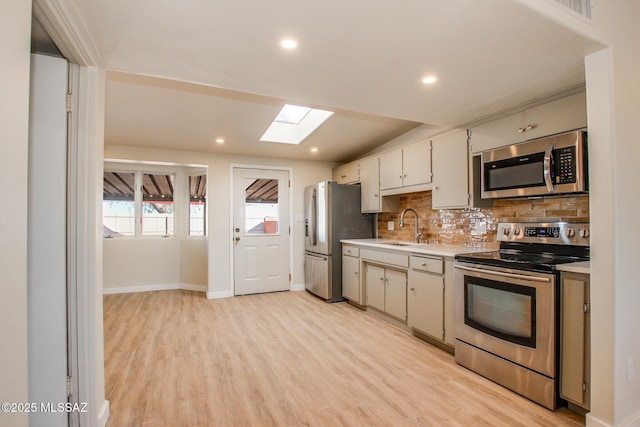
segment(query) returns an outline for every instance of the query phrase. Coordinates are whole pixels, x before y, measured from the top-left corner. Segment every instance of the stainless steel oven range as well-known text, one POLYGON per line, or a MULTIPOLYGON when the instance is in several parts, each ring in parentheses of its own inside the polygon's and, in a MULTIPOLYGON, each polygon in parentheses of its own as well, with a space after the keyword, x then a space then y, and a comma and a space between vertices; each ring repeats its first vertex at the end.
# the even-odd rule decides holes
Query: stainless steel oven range
POLYGON ((455 358, 458 363, 550 409, 555 409, 558 402, 558 364, 559 274, 555 267, 563 263, 583 261, 589 259, 589 223, 499 223, 498 228, 499 251, 457 255, 455 259, 455 306, 456 326, 455 358))

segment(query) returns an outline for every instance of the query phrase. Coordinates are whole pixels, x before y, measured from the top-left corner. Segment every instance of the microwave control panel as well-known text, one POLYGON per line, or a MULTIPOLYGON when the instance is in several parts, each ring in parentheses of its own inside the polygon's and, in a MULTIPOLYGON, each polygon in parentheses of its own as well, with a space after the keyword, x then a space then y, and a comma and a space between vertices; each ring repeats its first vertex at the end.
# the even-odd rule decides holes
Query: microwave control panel
POLYGON ((554 179, 556 184, 572 183, 576 183, 577 176, 576 173, 576 149, 575 145, 570 147, 559 148, 554 150, 554 179))

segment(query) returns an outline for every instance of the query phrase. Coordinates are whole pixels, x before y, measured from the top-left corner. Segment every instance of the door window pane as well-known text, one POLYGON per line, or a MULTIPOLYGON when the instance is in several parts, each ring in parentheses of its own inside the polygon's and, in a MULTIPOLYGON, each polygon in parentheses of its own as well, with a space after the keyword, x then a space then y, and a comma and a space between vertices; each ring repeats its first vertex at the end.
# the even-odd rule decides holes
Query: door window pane
POLYGON ((143 195, 142 212, 142 235, 152 235, 169 236, 174 234, 174 203, 173 198, 175 177, 171 174, 144 174, 142 191, 143 195))
POLYGON ((135 173, 129 173, 105 171, 103 182, 103 237, 110 237, 135 236, 135 203, 134 199, 135 177, 135 173))
POLYGON ((206 234, 206 181, 206 175, 189 176, 190 201, 189 204, 189 235, 194 235, 201 236, 206 234))
POLYGON ((261 234, 279 234, 279 213, 278 190, 278 180, 272 179, 245 178, 245 232, 248 234, 260 235, 261 234))

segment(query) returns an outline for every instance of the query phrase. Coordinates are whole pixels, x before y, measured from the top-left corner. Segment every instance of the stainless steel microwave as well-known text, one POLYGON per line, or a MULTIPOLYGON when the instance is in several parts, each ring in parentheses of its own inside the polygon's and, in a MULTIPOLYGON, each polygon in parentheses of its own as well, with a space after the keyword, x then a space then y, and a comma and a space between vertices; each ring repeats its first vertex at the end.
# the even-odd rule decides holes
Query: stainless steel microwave
POLYGON ((481 197, 485 199, 588 192, 587 159, 587 134, 582 130, 569 132, 481 152, 481 197))

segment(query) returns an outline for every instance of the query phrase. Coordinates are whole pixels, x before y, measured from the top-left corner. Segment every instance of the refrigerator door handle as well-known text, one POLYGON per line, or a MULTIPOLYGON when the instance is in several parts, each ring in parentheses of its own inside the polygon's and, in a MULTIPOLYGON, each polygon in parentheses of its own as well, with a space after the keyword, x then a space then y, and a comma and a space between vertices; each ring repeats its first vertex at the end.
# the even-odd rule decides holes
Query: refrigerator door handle
POLYGON ((317 195, 315 187, 312 192, 312 206, 311 210, 312 218, 312 244, 313 246, 317 245, 317 225, 318 227, 317 220, 317 195))
POLYGON ((320 260, 325 261, 328 259, 328 258, 324 256, 320 256, 312 255, 307 253, 306 256, 311 258, 320 260))

